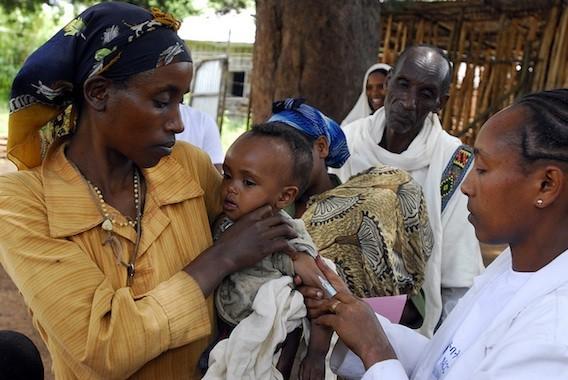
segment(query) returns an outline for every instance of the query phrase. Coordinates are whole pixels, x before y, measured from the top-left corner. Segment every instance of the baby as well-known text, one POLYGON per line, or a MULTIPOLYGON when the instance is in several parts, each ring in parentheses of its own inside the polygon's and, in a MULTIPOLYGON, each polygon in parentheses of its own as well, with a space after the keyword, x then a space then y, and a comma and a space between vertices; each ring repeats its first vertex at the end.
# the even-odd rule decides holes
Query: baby
MULTIPOLYGON (((268 203, 275 210, 281 210, 292 204, 298 195, 305 191, 313 165, 312 148, 299 132, 278 122, 273 122, 255 126, 236 140, 226 153, 223 169, 222 195, 224 215, 214 224, 214 240, 240 218, 250 212, 268 203)), ((298 274, 305 283, 319 284, 324 277, 313 261, 317 251, 302 221, 290 218, 289 222, 295 229, 299 236, 290 242, 299 253, 292 256, 281 253, 268 256, 255 266, 228 276, 219 286, 215 295, 215 303, 221 322, 220 330, 223 335, 224 324, 228 325, 230 330, 253 312, 253 303, 259 289, 268 281, 298 274)), ((326 329, 311 324, 307 358, 302 365, 303 379, 323 379, 325 374, 325 355, 329 347, 330 334, 326 329)), ((289 362, 285 364, 280 360, 278 368, 289 366, 289 362)))

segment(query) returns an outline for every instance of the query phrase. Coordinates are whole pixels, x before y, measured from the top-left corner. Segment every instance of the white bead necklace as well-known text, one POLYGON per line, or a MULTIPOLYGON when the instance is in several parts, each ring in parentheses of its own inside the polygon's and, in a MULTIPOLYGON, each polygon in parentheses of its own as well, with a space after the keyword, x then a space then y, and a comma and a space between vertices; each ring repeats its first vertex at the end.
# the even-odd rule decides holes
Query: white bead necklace
POLYGON ((126 221, 122 222, 117 221, 116 218, 112 217, 104 200, 102 192, 97 186, 92 183, 87 179, 87 182, 94 192, 100 204, 101 211, 103 215, 104 220, 102 224, 102 229, 106 231, 113 231, 113 225, 121 227, 125 227, 129 226, 136 228, 138 221, 140 213, 141 215, 139 194, 140 182, 138 171, 135 168, 133 178, 134 176, 134 200, 136 212, 136 220, 129 217, 125 217, 126 221))
POLYGON ((107 235, 105 240, 103 241, 103 245, 110 244, 112 250, 118 262, 126 268, 127 272, 127 286, 131 286, 136 272, 136 259, 142 233, 141 226, 142 208, 141 210, 140 193, 141 183, 139 174, 137 168, 134 168, 133 178, 134 184, 133 188, 136 213, 135 221, 129 217, 125 217, 126 222, 119 222, 111 216, 101 191, 98 187, 85 178, 88 184, 93 191, 100 206, 100 210, 103 215, 103 223, 100 225, 107 235), (121 256, 122 251, 121 246, 113 232, 113 225, 123 227, 132 226, 136 231, 136 239, 134 249, 129 258, 128 262, 124 261, 121 256))

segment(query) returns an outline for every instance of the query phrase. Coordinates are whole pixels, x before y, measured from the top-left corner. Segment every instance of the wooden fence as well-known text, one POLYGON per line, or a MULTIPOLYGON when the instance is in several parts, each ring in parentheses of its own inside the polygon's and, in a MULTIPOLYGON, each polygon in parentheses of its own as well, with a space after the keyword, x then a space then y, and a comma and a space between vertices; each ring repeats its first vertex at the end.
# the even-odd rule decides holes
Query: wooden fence
POLYGON ((566 0, 464 0, 458 1, 424 2, 414 1, 387 1, 382 6, 383 28, 382 32, 383 42, 378 55, 378 62, 394 63, 400 52, 408 45, 425 43, 434 45, 446 50, 454 65, 450 98, 441 116, 444 128, 468 143, 473 141, 480 126, 496 111, 510 104, 519 96, 528 92, 563 87, 568 87, 568 8, 566 0))

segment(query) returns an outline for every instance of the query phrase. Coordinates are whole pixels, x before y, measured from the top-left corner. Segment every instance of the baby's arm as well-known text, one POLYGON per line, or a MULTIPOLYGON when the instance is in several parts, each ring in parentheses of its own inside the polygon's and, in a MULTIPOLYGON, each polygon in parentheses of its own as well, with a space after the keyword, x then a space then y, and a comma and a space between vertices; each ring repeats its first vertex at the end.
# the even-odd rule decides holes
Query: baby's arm
MULTIPOLYGON (((325 358, 329 348, 332 334, 331 330, 325 327, 317 325, 312 321, 310 324, 310 338, 306 357, 303 359, 300 370, 302 379, 309 380, 321 380, 325 379, 325 358)), ((325 278, 325 277, 311 256, 303 252, 299 252, 291 256, 294 264, 294 271, 300 276, 303 284, 321 288, 320 278, 325 278)))
POLYGON ((326 367, 325 360, 329 347, 333 331, 323 326, 317 325, 312 321, 310 323, 310 338, 306 357, 303 359, 300 370, 301 374, 301 379, 308 380, 324 380, 325 378, 326 367))

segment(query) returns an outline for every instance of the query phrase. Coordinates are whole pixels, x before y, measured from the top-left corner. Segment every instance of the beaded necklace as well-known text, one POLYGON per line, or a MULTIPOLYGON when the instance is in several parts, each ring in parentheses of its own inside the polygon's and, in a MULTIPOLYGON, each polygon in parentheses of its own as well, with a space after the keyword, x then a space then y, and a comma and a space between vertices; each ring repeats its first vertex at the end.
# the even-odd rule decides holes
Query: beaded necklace
POLYGON ((136 213, 135 221, 129 217, 125 217, 126 222, 118 222, 110 213, 108 209, 107 204, 104 200, 102 192, 98 187, 85 178, 89 186, 93 192, 98 203, 99 209, 104 219, 100 227, 107 233, 103 245, 109 244, 118 262, 126 268, 127 272, 127 286, 131 286, 136 269, 135 264, 136 259, 141 237, 141 221, 142 211, 140 199, 140 189, 141 185, 140 176, 137 168, 134 168, 133 174, 134 188, 134 201, 136 213), (122 251, 121 244, 113 233, 113 225, 120 227, 126 227, 130 226, 136 230, 136 239, 134 249, 127 262, 122 259, 122 251))

